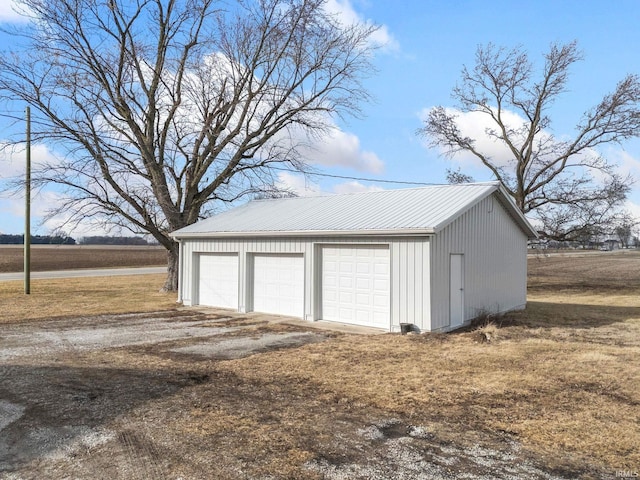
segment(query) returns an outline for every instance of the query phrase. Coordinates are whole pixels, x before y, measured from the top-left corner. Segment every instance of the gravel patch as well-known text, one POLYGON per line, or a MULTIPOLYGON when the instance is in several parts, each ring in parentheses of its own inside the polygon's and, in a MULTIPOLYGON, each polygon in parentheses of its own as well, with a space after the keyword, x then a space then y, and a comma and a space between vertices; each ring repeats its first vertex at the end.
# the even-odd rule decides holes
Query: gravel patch
POLYGON ((8 401, 0 399, 0 432, 6 427, 15 421, 22 417, 25 407, 21 405, 12 403, 8 401))
POLYGON ((36 355, 54 355, 71 351, 83 351, 141 345, 192 338, 208 337, 238 331, 242 327, 233 327, 213 326, 212 320, 183 321, 178 324, 170 319, 145 315, 124 315, 105 318, 103 325, 82 327, 33 331, 14 331, 9 327, 3 329, 3 334, 0 338, 0 362, 19 357, 24 357, 36 355))
POLYGON ((256 353, 277 348, 288 348, 300 346, 305 344, 318 342, 326 340, 328 337, 324 335, 316 333, 305 333, 288 332, 284 333, 269 333, 261 335, 258 337, 240 337, 229 339, 213 339, 206 343, 202 343, 171 349, 170 352, 195 355, 212 358, 237 359, 256 353))
POLYGON ((321 474, 323 479, 330 480, 444 480, 458 479, 479 480, 568 480, 551 474, 523 459, 518 455, 519 445, 514 442, 508 443, 504 449, 496 450, 476 445, 466 447, 440 444, 427 426, 405 425, 396 419, 378 421, 356 431, 357 435, 364 441, 338 446, 342 451, 366 451, 373 447, 373 453, 366 463, 355 461, 333 462, 325 458, 309 462, 305 465, 309 470, 321 474))

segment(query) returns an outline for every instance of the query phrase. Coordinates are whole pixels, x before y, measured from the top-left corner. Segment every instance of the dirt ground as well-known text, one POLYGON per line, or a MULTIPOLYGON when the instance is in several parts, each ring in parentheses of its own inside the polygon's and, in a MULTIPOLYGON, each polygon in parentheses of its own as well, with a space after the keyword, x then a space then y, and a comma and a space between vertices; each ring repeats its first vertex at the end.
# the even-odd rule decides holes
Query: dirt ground
MULTIPOLYGON (((93 268, 160 266, 166 265, 167 257, 165 248, 154 246, 128 246, 70 245, 33 245, 31 251, 31 271, 48 271, 93 268)), ((24 268, 24 251, 21 245, 0 245, 0 273, 21 272, 24 268)))
POLYGON ((541 462, 507 436, 458 432, 458 439, 436 433, 428 421, 417 423, 411 418, 337 395, 330 387, 300 379, 286 383, 267 378, 250 381, 227 368, 233 361, 277 350, 292 355, 319 342, 330 342, 347 335, 282 323, 266 323, 267 316, 183 311, 66 319, 4 325, 0 337, 0 479, 259 479, 267 478, 354 479, 555 479, 570 478, 544 468, 541 462))
POLYGON ((640 472, 640 281, 640 254, 623 252, 615 255, 530 257, 530 306, 523 312, 488 320, 476 329, 444 335, 355 334, 264 315, 209 310, 179 309, 132 314, 69 316, 0 322, 0 479, 380 479, 593 479, 636 478, 640 472))

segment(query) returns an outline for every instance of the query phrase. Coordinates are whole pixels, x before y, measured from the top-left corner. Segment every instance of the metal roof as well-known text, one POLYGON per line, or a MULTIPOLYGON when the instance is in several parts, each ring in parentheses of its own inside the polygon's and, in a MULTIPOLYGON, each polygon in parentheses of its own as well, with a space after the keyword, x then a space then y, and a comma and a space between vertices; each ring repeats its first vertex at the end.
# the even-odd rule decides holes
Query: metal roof
POLYGON ((310 197, 255 200, 173 232, 174 238, 269 235, 358 234, 434 234, 479 201, 494 193, 509 212, 514 220, 530 238, 537 234, 498 182, 429 186, 417 188, 310 197))

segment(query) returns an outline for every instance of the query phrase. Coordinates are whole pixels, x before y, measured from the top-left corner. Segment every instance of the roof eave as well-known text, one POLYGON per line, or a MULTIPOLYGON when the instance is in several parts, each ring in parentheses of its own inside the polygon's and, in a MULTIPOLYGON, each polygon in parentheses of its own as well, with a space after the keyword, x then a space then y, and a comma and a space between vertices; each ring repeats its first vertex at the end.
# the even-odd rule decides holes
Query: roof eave
POLYGON ((539 238, 538 233, 529 222, 514 202, 502 183, 498 182, 490 182, 496 185, 494 189, 489 190, 477 198, 475 202, 470 203, 463 209, 456 212, 449 217, 438 224, 434 229, 434 233, 438 233, 442 230, 454 220, 459 217, 479 202, 492 195, 498 193, 497 198, 521 230, 526 234, 529 239, 539 238))
POLYGON ((175 240, 194 238, 218 238, 241 237, 289 237, 334 236, 417 236, 428 236, 436 234, 434 228, 425 228, 417 229, 411 228, 409 229, 375 230, 311 230, 289 231, 244 231, 222 232, 177 232, 170 234, 175 240))
POLYGON ((539 236, 535 228, 530 223, 526 217, 517 206, 504 186, 505 185, 500 184, 498 190, 501 194, 500 198, 503 204, 510 212, 516 223, 518 223, 520 227, 527 235, 528 239, 537 239, 539 236))

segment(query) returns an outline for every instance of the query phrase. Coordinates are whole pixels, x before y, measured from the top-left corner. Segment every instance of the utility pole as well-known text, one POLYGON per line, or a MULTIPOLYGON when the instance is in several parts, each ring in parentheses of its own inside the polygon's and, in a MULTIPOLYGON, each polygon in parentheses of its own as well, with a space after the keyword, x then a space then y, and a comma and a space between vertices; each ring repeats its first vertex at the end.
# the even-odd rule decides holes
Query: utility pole
POLYGON ((31 194, 31 130, 30 107, 26 106, 26 165, 25 188, 25 223, 24 246, 24 294, 30 294, 30 274, 31 267, 30 262, 31 238, 31 228, 30 210, 31 194))

